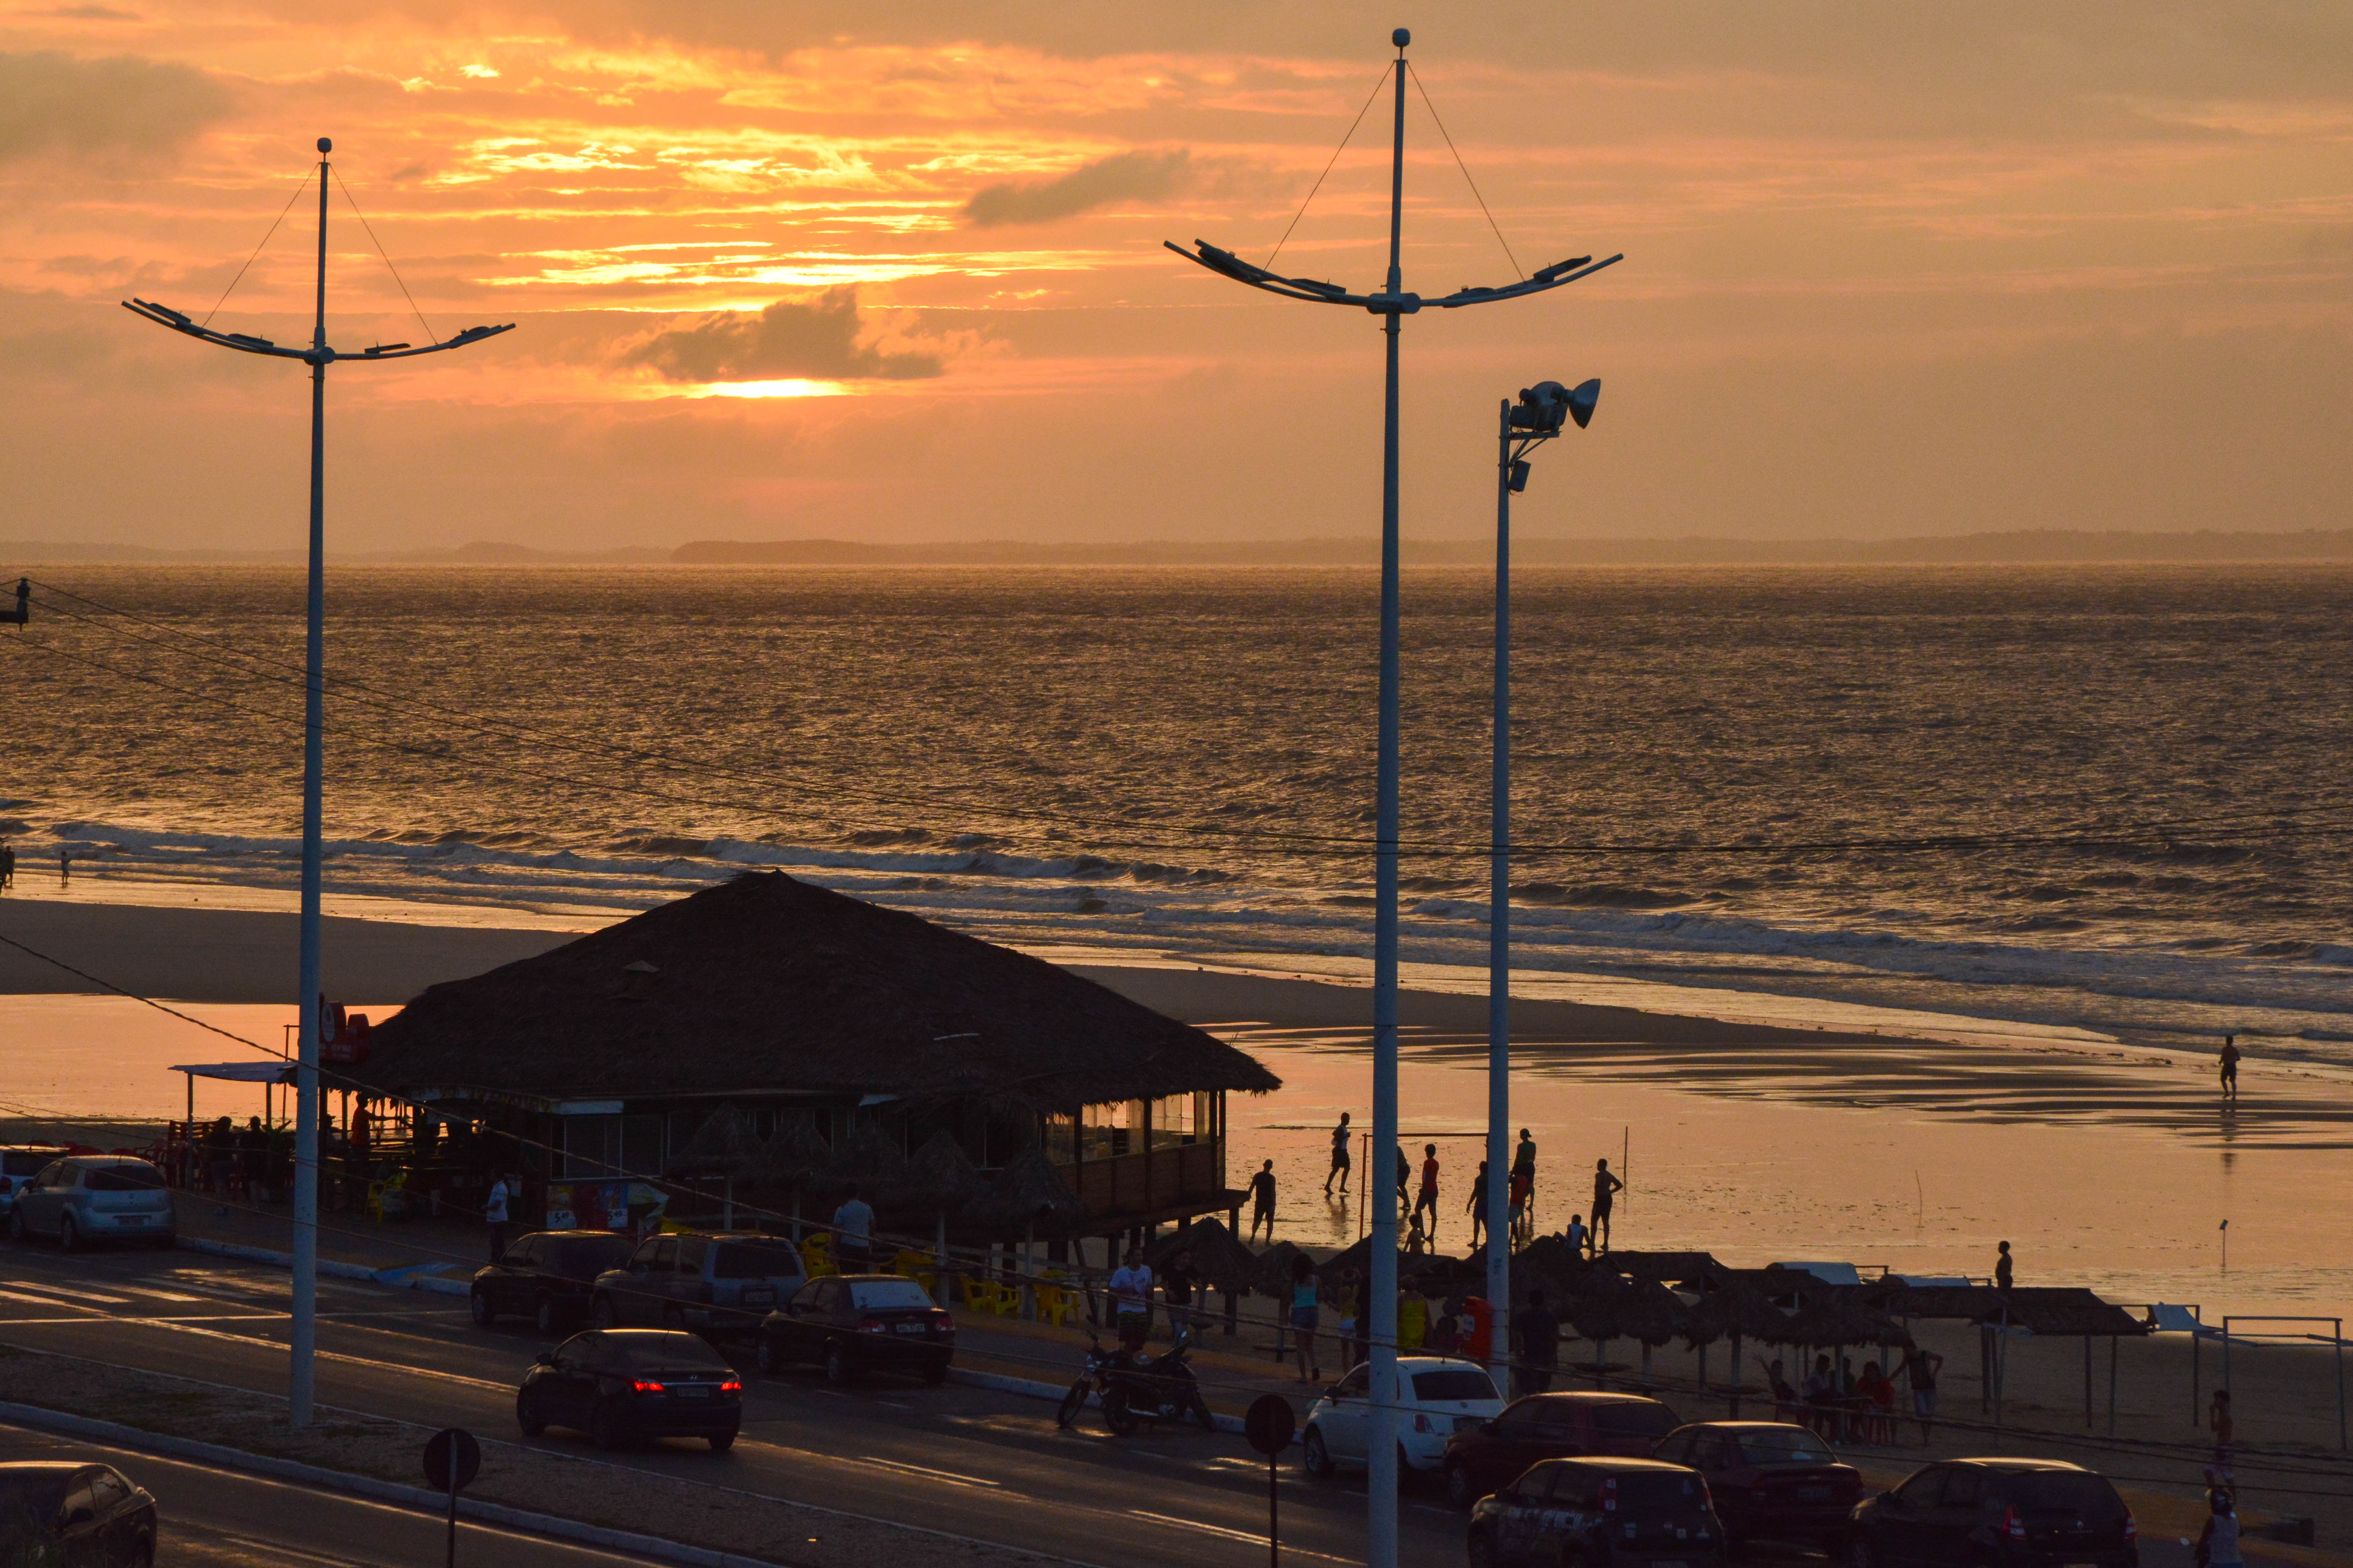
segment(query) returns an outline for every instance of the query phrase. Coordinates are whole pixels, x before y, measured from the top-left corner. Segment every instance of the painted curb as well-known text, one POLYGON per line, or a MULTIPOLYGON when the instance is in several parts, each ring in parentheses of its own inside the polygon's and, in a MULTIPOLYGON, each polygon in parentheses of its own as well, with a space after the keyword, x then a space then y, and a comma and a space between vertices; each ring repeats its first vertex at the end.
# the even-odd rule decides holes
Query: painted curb
MULTIPOLYGON (((288 1480, 407 1506, 430 1514, 447 1510, 446 1494, 232 1448, 15 1403, 0 1401, 0 1418, 42 1430, 288 1480)), ((780 1568, 771 1562, 469 1499, 459 1497, 460 1517, 575 1543, 629 1552, 695 1568, 780 1568)))
MULTIPOLYGON (((462 1297, 470 1293, 469 1281, 431 1277, 418 1270, 448 1267, 445 1264, 415 1265, 372 1270, 364 1266, 321 1257, 316 1265, 319 1273, 328 1277, 370 1282, 396 1289, 403 1288, 462 1297)), ((290 1270, 293 1263, 290 1253, 182 1235, 176 1243, 181 1249, 259 1263, 290 1270)))

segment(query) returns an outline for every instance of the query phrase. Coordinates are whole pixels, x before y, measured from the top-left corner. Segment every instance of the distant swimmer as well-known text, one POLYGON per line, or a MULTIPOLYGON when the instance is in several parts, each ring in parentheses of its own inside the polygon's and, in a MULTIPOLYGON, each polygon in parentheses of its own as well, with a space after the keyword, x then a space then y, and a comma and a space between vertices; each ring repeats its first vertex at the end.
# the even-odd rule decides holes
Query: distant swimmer
POLYGON ((2227 1035, 2219 1059, 2220 1085, 2222 1097, 2226 1101, 2235 1101, 2238 1096, 2238 1068, 2242 1055, 2236 1046, 2234 1035, 2227 1035))
POLYGON ((1624 1184, 1609 1172, 1606 1157, 1598 1160, 1594 1180, 1591 1209, 1594 1252, 1598 1253, 1609 1251, 1611 1213, 1615 1194, 1623 1190, 1624 1184))
POLYGON ((1331 1166, 1324 1187, 1324 1194, 1328 1197, 1333 1194, 1333 1184, 1335 1176, 1339 1183, 1339 1192, 1344 1196, 1346 1193, 1351 1163, 1350 1146, 1352 1140, 1350 1126, 1350 1113, 1344 1111, 1331 1134, 1331 1166))

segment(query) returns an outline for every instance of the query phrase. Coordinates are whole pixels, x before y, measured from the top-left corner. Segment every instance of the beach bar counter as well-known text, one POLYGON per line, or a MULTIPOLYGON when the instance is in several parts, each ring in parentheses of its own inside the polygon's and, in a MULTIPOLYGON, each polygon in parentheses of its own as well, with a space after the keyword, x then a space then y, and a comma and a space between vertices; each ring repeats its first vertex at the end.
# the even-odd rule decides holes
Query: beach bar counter
POLYGON ((1224 1162, 1228 1095, 1274 1090, 1277 1078, 1239 1049, 1043 961, 776 872, 754 872, 489 973, 431 987, 372 1032, 370 1055, 349 1079, 376 1101, 377 1125, 429 1114, 481 1129, 485 1159, 523 1176, 530 1221, 618 1227, 656 1208, 669 1217, 774 1228, 828 1219, 851 1183, 901 1234, 949 1236, 965 1245, 1146 1236, 1157 1226, 1239 1209, 1224 1162))

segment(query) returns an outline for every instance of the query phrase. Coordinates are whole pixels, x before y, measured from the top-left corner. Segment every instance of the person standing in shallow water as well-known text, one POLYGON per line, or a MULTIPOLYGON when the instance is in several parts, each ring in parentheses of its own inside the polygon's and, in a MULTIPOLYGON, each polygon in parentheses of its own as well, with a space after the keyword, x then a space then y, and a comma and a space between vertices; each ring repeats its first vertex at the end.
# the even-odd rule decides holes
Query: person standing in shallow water
POLYGON ((2220 1086, 2222 1098, 2226 1102, 2234 1102, 2238 1097, 2238 1070, 2242 1054, 2235 1045, 2235 1035, 2226 1035, 2225 1043, 2219 1056, 2220 1086))
POLYGON ((2014 1265, 2010 1251, 2010 1245, 2006 1239, 1998 1243, 1998 1257, 1994 1273, 1995 1287, 1999 1289, 2007 1290, 2012 1287, 2014 1275, 2014 1265))
POLYGON ((1331 1134, 1331 1164, 1324 1188, 1324 1196, 1333 1196, 1333 1182, 1337 1177, 1340 1195, 1345 1196, 1351 1163, 1350 1145, 1352 1138, 1350 1128, 1350 1113, 1344 1111, 1331 1134))

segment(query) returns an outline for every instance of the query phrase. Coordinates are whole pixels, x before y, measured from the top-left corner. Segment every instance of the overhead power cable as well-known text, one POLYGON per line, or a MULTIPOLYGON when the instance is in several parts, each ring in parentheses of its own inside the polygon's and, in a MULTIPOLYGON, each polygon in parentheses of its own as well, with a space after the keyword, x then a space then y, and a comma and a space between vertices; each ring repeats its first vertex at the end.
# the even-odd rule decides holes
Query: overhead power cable
POLYGON ((347 204, 369 237, 425 331, 428 342, 438 341, 438 335, 415 301, 413 295, 353 196, 339 171, 332 171, 335 182, 345 196, 347 204))
POLYGON ((200 324, 206 325, 221 307, 280 226, 294 204, 308 189, 307 173, 295 189, 285 206, 245 262, 238 269, 200 324))
POLYGON ((1393 63, 1377 79, 1350 126, 1271 252, 1264 265, 1270 268, 1293 233, 1347 144, 1395 67, 1393 63))
POLYGON ((1407 69, 1416 88, 1457 163, 1476 202, 1515 272, 1525 280, 1525 275, 1483 199, 1472 177, 1416 71, 1408 63, 1407 69))

